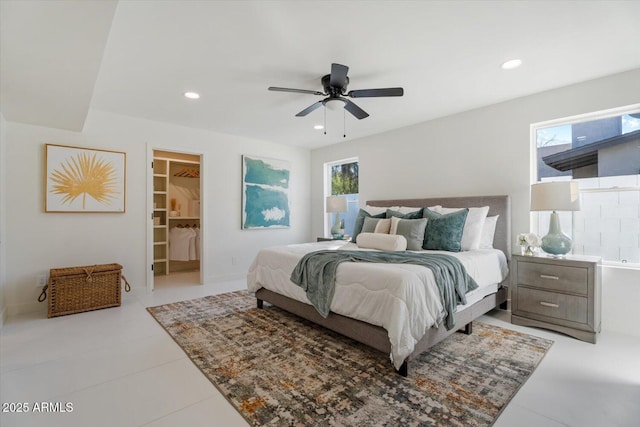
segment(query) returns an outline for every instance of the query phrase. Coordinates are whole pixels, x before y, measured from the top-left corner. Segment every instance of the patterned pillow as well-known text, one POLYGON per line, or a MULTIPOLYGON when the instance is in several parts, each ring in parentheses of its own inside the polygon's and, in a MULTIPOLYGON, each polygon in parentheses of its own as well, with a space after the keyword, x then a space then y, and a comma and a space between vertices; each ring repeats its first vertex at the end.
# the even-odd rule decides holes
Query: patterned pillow
POLYGON ((362 228, 364 224, 364 218, 385 218, 386 214, 386 210, 382 212, 376 214, 372 214, 368 212, 368 211, 364 209, 360 209, 356 218, 354 226, 354 229, 352 233, 352 238, 353 242, 357 242, 357 236, 362 232, 362 228))
POLYGON ((429 250, 441 250, 455 252, 461 252, 461 243, 463 231, 469 209, 467 208, 454 212, 442 215, 432 211, 428 208, 424 210, 424 217, 428 219, 423 248, 429 250))
POLYGON ((379 233, 388 234, 391 226, 391 219, 386 219, 372 218, 366 217, 364 219, 364 223, 362 228, 362 232, 373 233, 379 233))

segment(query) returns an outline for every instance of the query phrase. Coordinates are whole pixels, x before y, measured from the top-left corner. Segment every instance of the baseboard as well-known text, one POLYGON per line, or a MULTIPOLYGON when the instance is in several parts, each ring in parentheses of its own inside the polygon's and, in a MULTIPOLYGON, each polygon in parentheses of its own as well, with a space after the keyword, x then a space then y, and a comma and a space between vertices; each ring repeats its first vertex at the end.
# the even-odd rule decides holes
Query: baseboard
POLYGON ((144 298, 152 292, 145 287, 132 287, 130 292, 122 292, 122 300, 123 302, 131 300, 140 300, 140 298, 144 298))
POLYGON ((245 279, 247 275, 246 271, 245 273, 230 274, 228 275, 209 276, 208 278, 205 278, 205 284, 210 284, 223 282, 228 281, 243 279, 245 279))
POLYGON ((25 303, 10 305, 6 307, 7 315, 8 317, 12 317, 18 315, 37 312, 42 312, 46 316, 47 311, 47 307, 45 303, 33 302, 28 302, 30 303, 25 303))

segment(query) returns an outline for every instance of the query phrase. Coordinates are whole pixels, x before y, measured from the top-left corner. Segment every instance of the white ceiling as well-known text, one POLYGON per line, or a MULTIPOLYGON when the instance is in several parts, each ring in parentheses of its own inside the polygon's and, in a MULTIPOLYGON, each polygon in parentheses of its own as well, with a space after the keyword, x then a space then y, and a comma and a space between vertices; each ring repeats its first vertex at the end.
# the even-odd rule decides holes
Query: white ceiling
POLYGON ((89 108, 309 148, 342 141, 343 117, 342 108, 327 110, 328 136, 312 127, 323 122, 322 108, 301 119, 294 114, 322 98, 312 95, 266 91, 270 85, 322 91, 319 78, 329 73, 332 61, 350 66, 350 90, 400 86, 405 88, 405 97, 354 99, 371 116, 361 121, 346 113, 347 140, 365 136, 550 89, 640 67, 640 1, 297 1, 50 1, 2 0, 1 43, 1 106, 5 119, 81 131, 89 108), (513 58, 523 59, 523 66, 513 71, 503 71, 499 64, 513 58), (201 93, 201 100, 187 100, 182 94, 189 89, 201 93))

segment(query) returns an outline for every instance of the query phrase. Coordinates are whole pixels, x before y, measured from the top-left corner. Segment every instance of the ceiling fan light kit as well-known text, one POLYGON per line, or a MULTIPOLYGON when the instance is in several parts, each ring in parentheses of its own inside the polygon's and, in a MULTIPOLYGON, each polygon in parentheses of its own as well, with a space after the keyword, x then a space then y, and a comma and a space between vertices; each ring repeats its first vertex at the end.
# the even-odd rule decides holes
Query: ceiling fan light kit
POLYGON ((354 90, 347 92, 347 87, 350 81, 348 74, 349 67, 341 64, 333 63, 331 67, 331 73, 323 76, 321 82, 324 92, 310 90, 276 87, 269 87, 268 90, 275 91, 309 94, 321 96, 325 96, 326 98, 313 104, 296 114, 296 117, 304 117, 321 106, 325 106, 329 101, 340 101, 344 103, 344 109, 360 120, 369 116, 369 114, 347 98, 384 97, 403 96, 404 92, 402 87, 372 89, 354 90))

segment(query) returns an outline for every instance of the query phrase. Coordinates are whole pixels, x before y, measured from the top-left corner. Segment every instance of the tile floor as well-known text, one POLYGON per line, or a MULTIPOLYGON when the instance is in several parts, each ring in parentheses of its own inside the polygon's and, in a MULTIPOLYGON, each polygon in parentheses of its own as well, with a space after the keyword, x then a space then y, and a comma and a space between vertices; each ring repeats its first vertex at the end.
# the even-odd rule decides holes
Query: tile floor
MULTIPOLYGON (((1 403, 27 403, 31 411, 38 402, 70 402, 73 406, 73 412, 0 413, 0 423, 3 427, 24 426, 190 426, 245 426, 245 422, 146 311, 146 307, 245 288, 242 280, 198 286, 194 273, 182 273, 156 279, 156 290, 150 294, 140 291, 124 296, 122 307, 49 319, 42 313, 18 316, 7 321, 0 335, 0 399, 1 403)), ((494 425, 498 427, 558 426, 593 427, 610 426, 640 426, 640 339, 604 331, 596 346, 547 331, 510 325, 507 312, 495 312, 483 317, 483 321, 553 339, 555 343, 536 371, 510 403, 494 425)))

